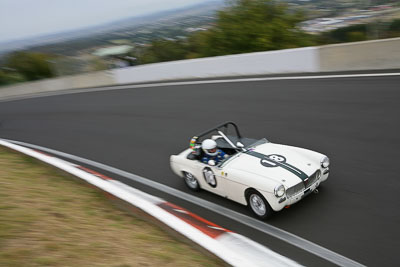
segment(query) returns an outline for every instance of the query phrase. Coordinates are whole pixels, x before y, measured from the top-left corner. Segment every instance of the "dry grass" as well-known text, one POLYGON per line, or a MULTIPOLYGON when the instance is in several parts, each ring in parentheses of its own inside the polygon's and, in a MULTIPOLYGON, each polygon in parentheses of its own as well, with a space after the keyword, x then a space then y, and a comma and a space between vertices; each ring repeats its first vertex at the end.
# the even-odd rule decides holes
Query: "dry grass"
POLYGON ((103 194, 94 189, 84 186, 65 174, 61 174, 50 167, 38 163, 30 158, 12 152, 0 147, 0 266, 153 266, 221 266, 221 262, 215 259, 207 257, 191 247, 172 238, 162 230, 113 207, 103 194))

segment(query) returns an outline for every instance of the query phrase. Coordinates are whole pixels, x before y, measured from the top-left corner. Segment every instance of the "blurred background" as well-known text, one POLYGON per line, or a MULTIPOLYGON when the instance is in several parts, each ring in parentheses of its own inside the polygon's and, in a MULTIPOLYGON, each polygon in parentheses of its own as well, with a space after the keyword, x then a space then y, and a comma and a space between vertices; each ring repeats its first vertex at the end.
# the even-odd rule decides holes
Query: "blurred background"
POLYGON ((0 20, 2 27, 0 31, 0 85, 4 85, 53 77, 153 63, 178 60, 261 51, 265 51, 359 41, 400 37, 400 2, 393 0, 244 0, 165 1, 153 0, 144 4, 140 1, 94 1, 90 0, 78 1, 13 1, 5 0, 0 2, 0 20))

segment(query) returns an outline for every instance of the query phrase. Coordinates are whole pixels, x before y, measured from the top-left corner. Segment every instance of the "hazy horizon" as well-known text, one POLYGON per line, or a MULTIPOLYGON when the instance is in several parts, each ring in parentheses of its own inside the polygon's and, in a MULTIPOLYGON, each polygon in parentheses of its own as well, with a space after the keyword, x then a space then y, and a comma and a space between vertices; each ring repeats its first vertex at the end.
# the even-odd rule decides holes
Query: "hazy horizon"
POLYGON ((58 0, 39 0, 35 1, 25 0, 2 0, 0 4, 0 24, 9 26, 0 28, 0 43, 9 43, 37 37, 67 32, 109 24, 120 20, 144 16, 148 16, 162 12, 184 8, 199 4, 218 1, 222 2, 225 0, 147 0, 145 5, 141 0, 115 0, 112 2, 104 0, 73 0, 66 2, 58 0), (78 14, 76 14, 77 6, 80 8, 78 14), (24 6, 23 10, 20 6, 24 6), (55 16, 58 19, 54 20, 55 16))

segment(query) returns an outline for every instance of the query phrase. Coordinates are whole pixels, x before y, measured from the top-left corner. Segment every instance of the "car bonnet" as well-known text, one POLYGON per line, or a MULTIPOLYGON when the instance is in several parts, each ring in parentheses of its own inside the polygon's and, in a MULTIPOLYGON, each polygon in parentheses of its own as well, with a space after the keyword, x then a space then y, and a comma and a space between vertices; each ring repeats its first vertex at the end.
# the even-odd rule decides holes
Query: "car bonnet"
POLYGON ((284 183, 288 187, 292 186, 306 179, 316 171, 319 167, 319 165, 303 155, 293 150, 289 147, 285 147, 271 143, 267 143, 245 152, 240 153, 233 161, 229 163, 228 168, 235 169, 255 174, 259 176, 275 180, 280 183, 284 183))

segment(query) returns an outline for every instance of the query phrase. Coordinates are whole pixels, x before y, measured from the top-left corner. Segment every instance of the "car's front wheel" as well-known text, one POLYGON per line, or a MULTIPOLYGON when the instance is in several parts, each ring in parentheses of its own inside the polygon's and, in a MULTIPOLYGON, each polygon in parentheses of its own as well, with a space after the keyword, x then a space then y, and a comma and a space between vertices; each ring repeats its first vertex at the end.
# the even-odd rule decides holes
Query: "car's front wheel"
POLYGON ((247 199, 248 205, 251 210, 257 217, 261 219, 265 219, 272 215, 273 211, 272 209, 266 200, 260 193, 255 190, 250 190, 247 194, 247 199))
POLYGON ((193 190, 194 191, 198 191, 200 190, 200 186, 198 181, 197 180, 191 173, 185 172, 184 173, 184 179, 185 183, 189 189, 193 190))

